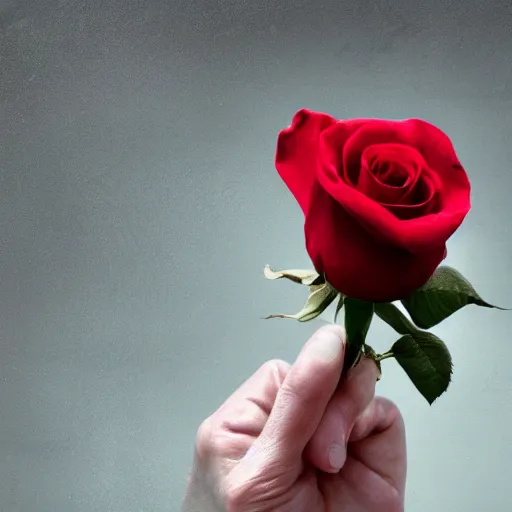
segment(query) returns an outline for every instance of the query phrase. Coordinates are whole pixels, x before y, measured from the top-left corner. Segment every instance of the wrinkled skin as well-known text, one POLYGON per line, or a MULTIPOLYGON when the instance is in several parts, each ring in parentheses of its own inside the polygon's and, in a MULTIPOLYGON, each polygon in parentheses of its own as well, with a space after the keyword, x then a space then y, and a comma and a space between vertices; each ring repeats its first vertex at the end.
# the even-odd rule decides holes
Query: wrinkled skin
POLYGON ((396 406, 385 398, 374 397, 378 371, 374 362, 365 358, 340 381, 345 349, 344 331, 338 326, 326 326, 317 331, 304 347, 293 366, 281 361, 271 361, 265 364, 236 391, 217 411, 202 424, 197 434, 196 455, 183 508, 185 512, 227 511, 232 512, 313 512, 328 511, 351 512, 399 512, 404 510, 404 495, 406 471, 406 453, 404 423, 396 406))

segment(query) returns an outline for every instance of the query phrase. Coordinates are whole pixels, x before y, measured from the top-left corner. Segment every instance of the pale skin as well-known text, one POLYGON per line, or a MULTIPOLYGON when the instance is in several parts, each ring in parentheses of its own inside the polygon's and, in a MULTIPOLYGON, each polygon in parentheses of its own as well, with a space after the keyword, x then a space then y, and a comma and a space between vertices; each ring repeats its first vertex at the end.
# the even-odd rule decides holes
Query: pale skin
POLYGON ((214 414, 204 421, 197 433, 195 461, 183 506, 183 512, 403 512, 406 472, 406 449, 404 423, 397 407, 387 399, 374 396, 378 372, 374 362, 366 357, 340 381, 345 349, 345 333, 339 326, 325 326, 318 330, 306 344, 293 365, 277 360, 266 363, 236 391, 214 414))

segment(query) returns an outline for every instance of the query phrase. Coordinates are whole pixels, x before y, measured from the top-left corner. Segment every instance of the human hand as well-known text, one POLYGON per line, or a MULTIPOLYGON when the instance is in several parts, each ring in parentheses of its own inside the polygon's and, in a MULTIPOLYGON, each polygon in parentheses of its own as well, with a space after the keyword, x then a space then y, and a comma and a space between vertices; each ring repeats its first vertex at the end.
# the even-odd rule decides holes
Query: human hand
POLYGON ((195 461, 184 504, 184 512, 226 511, 231 512, 313 512, 328 511, 351 512, 403 512, 406 469, 405 431, 402 418, 396 406, 386 399, 374 396, 378 371, 374 362, 366 357, 340 381, 345 349, 345 334, 340 326, 325 326, 318 330, 306 344, 292 367, 281 361, 271 361, 265 364, 236 391, 213 415, 203 422, 197 434, 195 461))

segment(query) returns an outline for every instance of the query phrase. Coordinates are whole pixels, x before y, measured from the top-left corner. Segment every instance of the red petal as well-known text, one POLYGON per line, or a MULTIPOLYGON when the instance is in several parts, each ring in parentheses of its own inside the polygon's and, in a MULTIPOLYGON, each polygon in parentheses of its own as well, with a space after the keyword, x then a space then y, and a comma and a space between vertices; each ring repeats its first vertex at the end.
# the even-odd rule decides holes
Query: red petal
POLYGON ((393 142, 407 144, 418 149, 424 158, 428 166, 439 178, 442 187, 440 211, 410 220, 400 220, 383 206, 358 191, 343 180, 339 172, 339 155, 334 156, 331 144, 332 134, 341 123, 335 125, 321 135, 320 152, 321 163, 318 174, 318 179, 328 193, 371 232, 393 245, 415 252, 429 251, 434 246, 442 246, 460 225, 470 208, 470 182, 457 157, 450 139, 440 130, 427 122, 415 119, 403 121, 388 121, 378 120, 368 121, 348 139, 343 149, 343 171, 350 175, 355 173, 355 166, 360 165, 363 149, 372 144, 393 142))
MULTIPOLYGON (((328 128, 322 133, 319 146, 320 158, 331 162, 335 165, 328 170, 334 174, 333 178, 337 179, 341 179, 346 183, 355 187, 357 184, 359 167, 356 173, 348 173, 347 169, 343 164, 343 153, 344 147, 348 140, 362 127, 368 123, 374 122, 373 120, 365 119, 354 119, 350 120, 342 120, 337 122, 328 128)), ((361 164, 361 159, 359 159, 359 165, 361 164)))
POLYGON ((308 209, 311 190, 317 174, 318 158, 318 146, 320 135, 325 129, 336 122, 335 118, 325 114, 302 109, 295 114, 291 126, 281 131, 278 137, 276 156, 275 162, 277 171, 296 199, 305 214, 308 209))
POLYGON ((305 230, 307 250, 317 271, 325 274, 326 278, 336 289, 350 297, 374 301, 392 301, 404 298, 426 282, 446 255, 445 245, 437 246, 432 250, 418 255, 413 254, 406 250, 384 243, 367 231, 317 183, 314 188, 310 207, 306 220, 305 230))
POLYGON ((439 187, 436 187, 436 181, 433 174, 428 172, 425 170, 420 180, 416 186, 416 192, 421 186, 422 190, 423 200, 409 204, 388 204, 380 203, 384 206, 397 217, 402 220, 417 218, 431 213, 435 213, 441 203, 439 191, 439 187))

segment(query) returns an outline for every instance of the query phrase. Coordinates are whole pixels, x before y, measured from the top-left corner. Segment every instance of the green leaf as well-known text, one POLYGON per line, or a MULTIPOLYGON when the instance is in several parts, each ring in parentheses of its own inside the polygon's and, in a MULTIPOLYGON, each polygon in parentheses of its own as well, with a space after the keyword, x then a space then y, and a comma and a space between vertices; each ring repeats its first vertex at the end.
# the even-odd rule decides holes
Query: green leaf
POLYGON ((452 369, 452 360, 446 345, 437 337, 431 333, 419 330, 409 320, 393 303, 376 303, 375 308, 376 314, 402 336, 393 346, 389 352, 377 356, 379 361, 394 356, 406 372, 416 387, 431 404, 447 389, 451 379, 452 369))
POLYGON ((397 332, 400 334, 412 334, 418 330, 401 311, 392 303, 375 303, 375 312, 379 318, 380 318, 393 328, 397 332))
POLYGON ((436 325, 460 309, 471 304, 489 308, 503 309, 488 303, 481 298, 467 279, 459 271, 447 266, 440 266, 427 283, 401 302, 409 313, 414 323, 421 328, 427 329, 436 325))
POLYGON ((311 292, 305 305, 301 311, 294 315, 284 314, 276 314, 265 317, 265 319, 278 318, 282 318, 295 319, 301 322, 306 322, 312 320, 321 314, 334 300, 339 293, 327 283, 320 285, 311 285, 310 288, 311 292))
POLYGON ((336 323, 338 316, 340 312, 343 307, 345 298, 344 295, 340 294, 339 299, 337 304, 335 313, 334 322, 336 323))
POLYGON ((374 303, 346 297, 344 302, 345 306, 345 327, 347 338, 347 345, 345 355, 345 369, 349 369, 356 365, 359 361, 368 330, 374 313, 374 303))
POLYGON ((309 286, 323 284, 325 281, 323 277, 313 270, 308 270, 294 269, 278 271, 272 270, 268 264, 264 269, 264 276, 270 280, 285 278, 297 283, 309 286))
POLYGON ((450 384, 453 366, 451 356, 444 342, 431 333, 418 331, 413 334, 407 334, 396 341, 392 348, 393 355, 408 375, 412 382, 431 405, 441 394, 445 392, 450 384))

